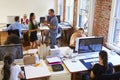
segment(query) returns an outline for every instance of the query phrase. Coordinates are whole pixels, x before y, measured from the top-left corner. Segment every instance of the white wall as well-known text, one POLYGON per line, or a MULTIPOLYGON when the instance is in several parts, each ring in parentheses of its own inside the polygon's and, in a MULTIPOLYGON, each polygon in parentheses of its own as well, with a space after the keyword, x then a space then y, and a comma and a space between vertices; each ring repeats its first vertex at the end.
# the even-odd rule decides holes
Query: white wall
POLYGON ((48 9, 52 8, 56 10, 54 11, 57 11, 57 6, 56 8, 57 4, 56 6, 57 0, 0 0, 0 23, 7 23, 7 16, 17 16, 15 15, 23 16, 23 14, 27 14, 29 18, 29 14, 32 12, 34 12, 36 15, 36 19, 39 20, 39 17, 42 16, 46 16, 48 12, 48 9))

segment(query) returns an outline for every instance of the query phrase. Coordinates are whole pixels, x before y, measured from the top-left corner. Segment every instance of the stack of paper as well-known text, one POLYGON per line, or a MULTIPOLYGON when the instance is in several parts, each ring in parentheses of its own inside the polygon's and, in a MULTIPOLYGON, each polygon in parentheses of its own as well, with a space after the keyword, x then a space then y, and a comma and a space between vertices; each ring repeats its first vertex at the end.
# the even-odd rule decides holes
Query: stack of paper
POLYGON ((50 57, 52 58, 48 58, 46 59, 49 65, 60 64, 61 64, 61 59, 58 57, 50 57))

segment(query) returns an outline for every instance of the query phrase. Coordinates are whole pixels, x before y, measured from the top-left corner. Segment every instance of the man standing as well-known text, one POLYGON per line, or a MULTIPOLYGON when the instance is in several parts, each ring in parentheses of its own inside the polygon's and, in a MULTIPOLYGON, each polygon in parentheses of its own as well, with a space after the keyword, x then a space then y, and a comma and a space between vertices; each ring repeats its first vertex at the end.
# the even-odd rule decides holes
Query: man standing
POLYGON ((53 9, 49 9, 48 13, 50 18, 50 22, 45 22, 45 25, 48 26, 49 30, 50 28, 50 38, 51 46, 49 47, 54 48, 54 45, 56 45, 56 39, 58 31, 58 20, 54 13, 54 10, 53 9))

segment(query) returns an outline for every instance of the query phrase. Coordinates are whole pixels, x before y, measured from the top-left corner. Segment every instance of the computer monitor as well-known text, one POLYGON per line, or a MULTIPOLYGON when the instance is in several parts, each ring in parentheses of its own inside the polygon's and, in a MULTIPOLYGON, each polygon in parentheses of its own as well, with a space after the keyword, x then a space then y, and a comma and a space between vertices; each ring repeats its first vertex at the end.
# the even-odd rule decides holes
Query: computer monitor
POLYGON ((23 57, 23 52, 22 45, 20 44, 15 45, 17 44, 13 45, 4 45, 0 46, 0 61, 3 61, 5 55, 9 53, 13 54, 16 60, 17 59, 22 59, 23 57))
POLYGON ((45 17, 40 17, 40 23, 44 23, 45 19, 45 17))
POLYGON ((76 44, 75 51, 79 52, 77 53, 82 53, 93 52, 97 52, 102 50, 103 41, 103 37, 87 37, 85 38, 77 38, 76 40, 76 44))
POLYGON ((51 18, 50 16, 47 16, 47 22, 50 22, 51 18))
MULTIPOLYGON (((60 15, 56 15, 57 19, 58 19, 58 23, 62 22, 61 21, 61 16, 60 15)), ((47 16, 47 21, 50 22, 51 18, 50 16, 47 16)))
POLYGON ((62 22, 61 21, 61 16, 60 15, 56 15, 57 19, 58 19, 58 23, 62 22))

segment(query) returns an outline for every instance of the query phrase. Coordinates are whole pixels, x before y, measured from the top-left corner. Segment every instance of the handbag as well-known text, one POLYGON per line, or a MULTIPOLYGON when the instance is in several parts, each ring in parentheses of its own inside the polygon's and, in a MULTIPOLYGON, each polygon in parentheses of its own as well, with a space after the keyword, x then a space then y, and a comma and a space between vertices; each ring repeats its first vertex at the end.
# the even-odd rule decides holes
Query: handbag
POLYGON ((24 65, 29 65, 36 64, 36 58, 34 54, 26 54, 28 55, 24 55, 23 59, 24 65))

